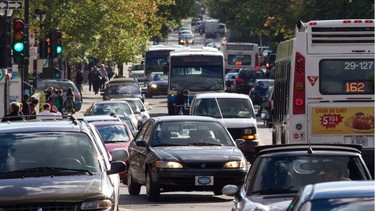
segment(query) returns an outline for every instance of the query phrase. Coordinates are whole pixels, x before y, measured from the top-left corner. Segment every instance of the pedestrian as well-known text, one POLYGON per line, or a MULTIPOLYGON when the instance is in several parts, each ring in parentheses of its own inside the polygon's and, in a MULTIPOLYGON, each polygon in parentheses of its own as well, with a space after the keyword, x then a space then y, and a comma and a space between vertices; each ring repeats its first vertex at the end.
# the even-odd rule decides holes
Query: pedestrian
POLYGON ((36 119, 37 112, 36 108, 39 102, 39 100, 35 98, 32 98, 30 103, 29 106, 29 115, 30 115, 28 119, 36 119))
POLYGON ((50 119, 61 118, 61 114, 56 107, 57 106, 52 106, 48 103, 45 103, 43 106, 43 111, 41 112, 37 115, 37 119, 50 119))
POLYGON ((81 70, 77 69, 76 72, 76 85, 80 93, 81 93, 82 89, 83 77, 83 72, 82 74, 81 70))
POLYGON ((91 92, 93 84, 95 70, 95 66, 93 66, 92 68, 91 66, 89 73, 88 72, 88 77, 89 91, 91 92))
POLYGON ((22 101, 22 111, 23 115, 29 115, 29 111, 30 97, 28 94, 25 94, 22 101))
POLYGON ((60 112, 62 113, 62 109, 64 101, 64 99, 62 95, 63 91, 62 89, 56 89, 56 96, 54 100, 54 106, 56 106, 56 107, 59 111, 60 112))
POLYGON ((98 94, 100 86, 101 80, 101 78, 102 80, 100 71, 97 67, 94 73, 93 80, 93 89, 96 95, 97 94, 98 94))
POLYGON ((54 88, 52 87, 47 87, 49 88, 45 89, 44 94, 45 92, 45 100, 48 102, 51 95, 53 95, 54 91, 54 88))
POLYGON ((104 64, 101 64, 100 72, 101 74, 101 78, 100 89, 105 89, 105 85, 107 81, 107 70, 104 64))
POLYGON ((3 116, 1 122, 12 121, 18 120, 22 120, 23 118, 20 114, 20 103, 16 102, 12 102, 10 105, 9 112, 9 114, 3 116))
POLYGON ((107 71, 108 80, 109 82, 114 75, 113 69, 109 66, 106 67, 107 71))
POLYGON ((69 87, 66 94, 66 100, 65 100, 63 108, 64 108, 65 113, 66 113, 71 115, 75 113, 74 95, 73 91, 74 90, 70 87, 69 87))

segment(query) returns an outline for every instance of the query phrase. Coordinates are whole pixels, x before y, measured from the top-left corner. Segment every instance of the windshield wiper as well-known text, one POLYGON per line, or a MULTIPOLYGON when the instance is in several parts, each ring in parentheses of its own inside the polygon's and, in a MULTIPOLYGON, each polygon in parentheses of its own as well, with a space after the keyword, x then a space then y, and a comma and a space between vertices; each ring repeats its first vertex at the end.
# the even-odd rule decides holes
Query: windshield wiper
POLYGON ((277 194, 292 193, 296 193, 299 191, 291 189, 294 187, 289 187, 291 188, 275 188, 260 190, 252 192, 252 194, 257 194, 261 195, 266 194, 264 195, 271 194, 277 194))
POLYGON ((220 143, 215 143, 209 142, 211 143, 205 142, 195 142, 193 143, 189 143, 189 145, 200 146, 222 146, 222 144, 220 143))
POLYGON ((1 172, 0 175, 10 175, 14 174, 33 173, 43 173, 60 172, 65 172, 70 171, 88 173, 89 175, 93 175, 94 173, 89 170, 85 169, 75 169, 69 168, 51 167, 36 167, 32 168, 28 168, 11 171, 5 172, 1 172))
POLYGON ((168 146, 187 146, 185 145, 180 144, 166 143, 162 143, 160 144, 156 144, 152 145, 155 147, 168 146))

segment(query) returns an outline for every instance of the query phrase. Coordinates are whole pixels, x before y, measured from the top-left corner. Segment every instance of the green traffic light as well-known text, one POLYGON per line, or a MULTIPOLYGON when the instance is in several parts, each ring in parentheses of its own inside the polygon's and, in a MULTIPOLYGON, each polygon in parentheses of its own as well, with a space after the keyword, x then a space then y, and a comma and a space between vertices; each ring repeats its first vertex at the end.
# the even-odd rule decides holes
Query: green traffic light
POLYGON ((20 42, 18 42, 14 44, 13 49, 17 52, 22 52, 24 48, 24 43, 20 42))
POLYGON ((62 46, 57 46, 56 52, 58 53, 56 54, 61 54, 63 49, 62 50, 62 46))

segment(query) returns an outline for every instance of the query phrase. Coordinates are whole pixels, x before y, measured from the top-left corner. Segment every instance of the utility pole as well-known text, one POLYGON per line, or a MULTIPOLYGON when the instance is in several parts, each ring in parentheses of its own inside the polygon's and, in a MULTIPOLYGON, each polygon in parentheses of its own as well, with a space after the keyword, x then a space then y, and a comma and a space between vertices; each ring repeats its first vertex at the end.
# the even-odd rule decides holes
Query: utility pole
POLYGON ((23 68, 21 72, 22 83, 21 88, 22 92, 21 95, 23 97, 25 93, 25 89, 24 87, 25 81, 28 82, 28 77, 29 59, 29 0, 24 0, 24 22, 25 26, 24 31, 24 41, 25 45, 24 56, 24 61, 23 68))

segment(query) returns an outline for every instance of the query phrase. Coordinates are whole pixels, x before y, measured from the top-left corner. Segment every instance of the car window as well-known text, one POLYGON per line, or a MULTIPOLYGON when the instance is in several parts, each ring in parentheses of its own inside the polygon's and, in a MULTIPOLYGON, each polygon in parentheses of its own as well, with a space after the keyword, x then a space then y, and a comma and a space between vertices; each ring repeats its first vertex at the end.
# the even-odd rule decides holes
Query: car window
POLYGON ((146 131, 149 126, 151 122, 150 120, 149 122, 147 122, 143 125, 141 129, 138 133, 136 139, 136 141, 143 141, 141 140, 146 141, 148 140, 144 140, 144 138, 146 131))
POLYGON ((131 115, 133 114, 132 110, 129 104, 127 103, 111 103, 107 104, 97 104, 93 106, 92 111, 92 115, 102 115, 109 114, 112 112, 113 112, 120 115, 126 114, 131 115))
POLYGON ((248 79, 255 81, 255 79, 260 79, 265 78, 264 73, 261 71, 241 71, 239 77, 241 78, 245 78, 243 79, 250 80, 248 79))
POLYGON ((127 130, 125 126, 120 124, 117 124, 113 125, 95 125, 105 143, 108 142, 126 142, 130 141, 130 138, 127 130))
POLYGON ((108 87, 107 92, 107 93, 111 95, 124 94, 140 94, 140 91, 138 86, 134 85, 112 85, 108 87))
POLYGON ((282 157, 260 158, 258 169, 253 179, 251 188, 248 194, 260 193, 267 194, 271 194, 284 189, 295 193, 305 186, 305 185, 331 181, 350 180, 364 180, 368 179, 358 157, 340 156, 326 156, 306 157, 302 156, 288 157, 282 157), (331 177, 332 169, 335 173, 339 173, 337 177, 331 177))
POLYGON ((0 147, 1 151, 0 156, 1 163, 0 168, 1 173, 31 168, 48 167, 80 169, 89 170, 93 172, 100 172, 97 152, 90 138, 85 134, 81 133, 63 132, 59 133, 53 132, 44 132, 42 133, 22 133, 4 134, 0 135, 0 147))

